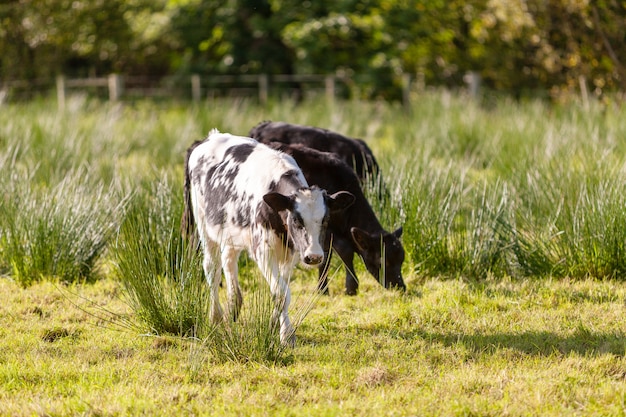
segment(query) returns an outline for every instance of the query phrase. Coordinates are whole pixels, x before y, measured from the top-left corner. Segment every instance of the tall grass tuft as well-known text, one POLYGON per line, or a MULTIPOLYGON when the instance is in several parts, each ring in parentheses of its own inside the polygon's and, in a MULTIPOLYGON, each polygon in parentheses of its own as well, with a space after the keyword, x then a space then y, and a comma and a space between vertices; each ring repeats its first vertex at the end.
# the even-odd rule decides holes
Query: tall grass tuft
POLYGON ((450 237, 450 246, 451 258, 455 260, 456 270, 463 276, 477 280, 484 279, 491 274, 499 276, 512 273, 513 257, 510 250, 510 240, 508 235, 502 231, 501 225, 509 223, 512 216, 508 190, 506 184, 496 182, 493 187, 474 188, 469 199, 469 207, 465 210, 468 212, 454 221, 460 226, 450 237))
POLYGON ((42 278, 58 279, 63 282, 89 281, 97 278, 96 264, 119 225, 125 206, 125 199, 120 188, 115 184, 107 186, 92 184, 86 169, 76 169, 70 172, 58 183, 50 186, 39 184, 17 170, 7 169, 4 173, 1 184, 3 197, 0 201, 0 250, 3 268, 25 287, 42 278))
POLYGON ((191 337, 201 337, 209 331, 210 325, 208 321, 209 301, 203 278, 200 253, 181 239, 179 226, 182 200, 164 178, 154 186, 138 190, 133 197, 113 249, 113 256, 116 275, 125 288, 128 301, 138 318, 147 326, 149 331, 158 334, 172 334, 191 337))
POLYGON ((283 363, 288 360, 287 347, 280 342, 280 327, 278 321, 274 319, 274 302, 268 286, 261 275, 254 272, 247 277, 250 288, 244 290, 245 301, 241 312, 236 321, 226 320, 214 327, 212 332, 203 339, 204 345, 214 358, 221 361, 272 363, 283 363))
MULTIPOLYGON (((250 362, 273 364, 286 364, 292 361, 291 349, 280 341, 280 326, 276 315, 274 298, 267 283, 255 264, 241 282, 245 300, 241 313, 236 321, 225 321, 214 328, 212 332, 204 340, 204 346, 212 353, 213 357, 221 361, 231 361, 243 363, 250 362)), ((293 327, 296 332, 322 295, 317 289, 317 279, 313 279, 302 286, 302 290, 297 293, 292 292, 292 299, 289 312, 293 327)), ((332 277, 326 277, 330 282, 342 268, 333 269, 332 277)), ((291 281, 292 277, 287 280, 291 281)))

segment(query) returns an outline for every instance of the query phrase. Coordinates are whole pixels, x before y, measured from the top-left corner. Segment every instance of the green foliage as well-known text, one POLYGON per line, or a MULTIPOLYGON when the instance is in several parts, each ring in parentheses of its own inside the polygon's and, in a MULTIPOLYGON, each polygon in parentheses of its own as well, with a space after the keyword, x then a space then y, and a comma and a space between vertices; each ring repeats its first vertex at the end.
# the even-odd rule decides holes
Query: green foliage
POLYGON ((169 58, 173 40, 169 36, 169 17, 165 8, 166 1, 84 0, 77 1, 55 0, 48 1, 28 0, 19 2, 6 2, 0 6, 0 19, 3 23, 0 33, 0 73, 3 78, 26 78, 30 79, 54 76, 59 73, 85 76, 95 71, 100 74, 118 71, 133 72, 139 69, 144 71, 168 69, 169 63, 165 59, 169 58))

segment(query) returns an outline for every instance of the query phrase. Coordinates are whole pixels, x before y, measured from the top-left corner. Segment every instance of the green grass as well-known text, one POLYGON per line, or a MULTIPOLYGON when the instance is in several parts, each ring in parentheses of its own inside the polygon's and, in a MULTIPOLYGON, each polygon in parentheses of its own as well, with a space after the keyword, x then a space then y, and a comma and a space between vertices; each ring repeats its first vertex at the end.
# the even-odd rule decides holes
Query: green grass
POLYGON ((112 104, 71 97, 63 114, 47 101, 3 106, 0 116, 0 284, 0 415, 124 415, 128 414, 329 415, 624 415, 626 392, 625 255, 626 229, 626 115, 620 105, 550 105, 539 101, 521 102, 493 98, 480 104, 447 92, 426 92, 415 98, 410 112, 385 103, 313 101, 301 104, 276 100, 261 108, 251 100, 216 100, 197 105, 143 102, 112 104), (335 256, 329 297, 315 297, 316 273, 297 269, 292 279, 292 319, 298 323, 296 349, 284 349, 275 344, 267 287, 254 264, 243 256, 240 270, 244 299, 241 320, 216 327, 207 321, 208 302, 197 253, 188 249, 178 234, 182 192, 182 165, 186 148, 213 128, 242 135, 258 122, 267 119, 322 126, 366 140, 380 160, 389 195, 373 205, 387 231, 404 226, 406 295, 384 290, 357 264, 362 290, 356 298, 343 296, 342 270, 335 256))

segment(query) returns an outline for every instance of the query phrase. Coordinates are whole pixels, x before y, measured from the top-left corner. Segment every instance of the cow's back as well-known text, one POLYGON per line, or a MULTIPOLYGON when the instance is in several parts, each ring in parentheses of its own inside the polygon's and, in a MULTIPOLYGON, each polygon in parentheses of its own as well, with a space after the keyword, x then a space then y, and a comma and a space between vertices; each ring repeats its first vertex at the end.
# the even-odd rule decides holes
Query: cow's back
POLYGON ((262 143, 278 142, 289 144, 302 145, 319 151, 332 153, 336 155, 350 166, 352 166, 359 177, 364 180, 367 176, 376 176, 380 170, 371 150, 363 140, 350 138, 335 132, 316 127, 299 125, 282 122, 275 122, 265 121, 252 128, 249 135, 262 143))
POLYGON ((315 184, 331 193, 333 193, 343 190, 358 194, 362 194, 359 180, 352 168, 334 154, 333 153, 316 150, 300 144, 288 144, 280 142, 268 142, 266 145, 274 149, 287 154, 293 158, 300 168, 309 184, 315 184))
POLYGON ((355 202, 340 215, 331 217, 331 229, 348 231, 348 224, 361 226, 368 229, 377 230, 382 228, 371 206, 367 200, 361 188, 359 180, 355 172, 342 160, 338 158, 332 153, 319 151, 299 144, 293 145, 277 142, 269 142, 267 146, 290 155, 297 163, 309 184, 316 185, 332 193, 344 190, 354 194, 355 202))
POLYGON ((277 219, 263 218, 268 215, 263 210, 263 196, 276 188, 278 184, 287 180, 298 186, 307 185, 306 181, 294 160, 289 156, 276 151, 251 139, 213 131, 206 140, 193 146, 189 153, 186 165, 191 189, 191 199, 195 201, 194 206, 198 212, 193 217, 200 217, 204 223, 201 227, 203 232, 209 235, 204 237, 218 240, 222 236, 228 236, 236 246, 245 246, 250 243, 255 226, 269 227, 270 223, 276 223, 277 219))

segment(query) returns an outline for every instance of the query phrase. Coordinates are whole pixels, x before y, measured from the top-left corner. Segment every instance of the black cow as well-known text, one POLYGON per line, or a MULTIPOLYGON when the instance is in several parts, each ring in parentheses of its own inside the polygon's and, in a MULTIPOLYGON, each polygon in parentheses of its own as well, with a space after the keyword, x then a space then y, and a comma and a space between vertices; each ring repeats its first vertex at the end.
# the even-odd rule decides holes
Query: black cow
POLYGON ((248 135, 262 143, 277 142, 289 144, 300 144, 320 151, 333 153, 354 169, 361 181, 377 179, 380 171, 379 166, 371 150, 363 140, 350 138, 340 134, 321 128, 278 122, 264 121, 252 128, 248 135))
MULTIPOLYGON (((355 252, 360 255, 368 271, 386 288, 406 289, 401 272, 401 268, 405 255, 403 247, 399 239, 402 233, 402 227, 391 233, 386 232, 381 225, 361 189, 359 180, 353 170, 343 161, 330 153, 322 152, 300 145, 289 145, 277 142, 271 142, 266 145, 290 155, 294 158, 309 184, 319 186, 330 194, 340 191, 347 191, 356 197, 354 203, 344 211, 331 216, 327 231, 324 249, 329 259, 332 254, 329 250, 331 239, 333 248, 344 262, 346 269, 346 279, 345 283, 346 293, 350 295, 356 294, 358 289, 358 279, 354 271, 353 260, 355 252)), ((326 264, 319 267, 320 273, 319 289, 327 294, 326 264)))

